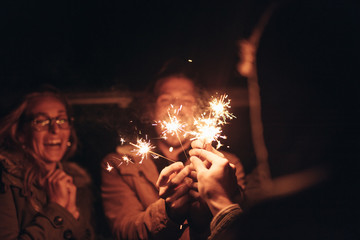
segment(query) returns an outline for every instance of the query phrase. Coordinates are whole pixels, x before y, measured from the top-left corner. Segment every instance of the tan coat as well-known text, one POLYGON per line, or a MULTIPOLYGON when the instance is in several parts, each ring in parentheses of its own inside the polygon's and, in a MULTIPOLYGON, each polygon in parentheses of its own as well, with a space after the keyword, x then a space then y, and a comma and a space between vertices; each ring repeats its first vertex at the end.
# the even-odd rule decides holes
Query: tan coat
POLYGON ((65 172, 73 177, 74 183, 77 187, 77 204, 80 213, 80 217, 77 221, 66 209, 55 203, 48 203, 45 191, 37 186, 32 186, 32 193, 35 197, 36 201, 42 206, 42 210, 38 213, 23 194, 23 186, 22 177, 18 168, 14 163, 4 156, 0 155, 1 164, 0 209, 0 239, 4 240, 13 239, 42 239, 46 240, 65 239, 94 239, 93 229, 90 223, 90 218, 92 206, 90 187, 89 189, 90 179, 84 170, 74 163, 66 163, 62 166, 65 172))
MULTIPOLYGON (((102 195, 105 214, 110 224, 114 236, 118 239, 190 239, 189 228, 185 223, 181 226, 170 220, 166 213, 165 206, 165 201, 159 197, 158 190, 156 183, 159 174, 153 159, 146 159, 139 165, 140 158, 133 151, 133 146, 123 146, 118 148, 118 153, 109 154, 103 161, 102 166, 102 195), (122 160, 118 160, 124 155, 130 156, 136 163, 123 163, 119 166, 122 160), (106 170, 107 163, 115 167, 110 172, 106 170)), ((225 153, 229 160, 236 165, 239 185, 244 183, 244 174, 242 166, 238 158, 231 154, 225 153)))

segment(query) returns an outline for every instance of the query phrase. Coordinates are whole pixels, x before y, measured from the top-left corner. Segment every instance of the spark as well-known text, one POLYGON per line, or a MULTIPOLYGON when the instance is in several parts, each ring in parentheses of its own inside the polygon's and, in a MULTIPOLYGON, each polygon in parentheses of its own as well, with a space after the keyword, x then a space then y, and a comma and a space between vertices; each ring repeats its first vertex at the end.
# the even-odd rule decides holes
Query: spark
POLYGON ((227 123, 226 122, 226 120, 227 118, 232 119, 236 117, 231 113, 230 113, 228 109, 231 108, 230 104, 231 100, 229 98, 228 100, 228 95, 224 94, 225 95, 222 95, 218 98, 212 97, 212 101, 209 102, 211 111, 211 113, 214 117, 219 119, 222 118, 221 124, 227 123))
POLYGON ((137 140, 137 144, 132 143, 130 142, 131 145, 137 147, 136 154, 136 155, 141 156, 141 159, 139 163, 141 164, 145 158, 147 158, 148 153, 153 149, 155 148, 155 147, 151 145, 150 141, 147 141, 141 138, 137 140))
POLYGON ((167 139, 167 135, 176 136, 186 157, 188 160, 188 157, 184 148, 181 140, 179 134, 179 132, 184 132, 183 137, 186 137, 187 133, 185 130, 187 124, 181 121, 177 118, 177 116, 182 109, 182 104, 177 110, 171 103, 170 107, 167 112, 168 113, 169 121, 165 121, 163 120, 157 121, 160 125, 161 129, 163 129, 163 131, 160 138, 167 139))
POLYGON ((192 135, 195 137, 191 140, 195 139, 199 139, 204 140, 205 143, 210 143, 213 141, 217 142, 217 149, 221 147, 222 145, 220 141, 219 142, 219 138, 225 138, 227 137, 221 135, 222 131, 221 127, 218 123, 218 120, 215 118, 209 118, 202 115, 203 116, 199 118, 194 120, 195 131, 192 132, 192 135))
POLYGON ((151 150, 155 148, 153 145, 151 145, 150 141, 147 141, 141 138, 137 140, 137 144, 136 144, 130 142, 129 144, 137 148, 136 153, 136 155, 141 156, 141 160, 138 164, 142 164, 143 160, 146 158, 149 153, 153 156, 161 157, 172 162, 176 162, 176 161, 165 157, 151 150))
POLYGON ((126 155, 123 155, 122 158, 123 162, 125 162, 128 166, 129 163, 133 163, 134 162, 130 159, 132 158, 130 158, 126 155))
POLYGON ((111 172, 114 167, 112 167, 109 163, 108 161, 107 163, 106 170, 109 172, 111 172))
POLYGON ((186 123, 181 122, 177 117, 182 108, 182 104, 178 109, 175 109, 173 105, 170 105, 170 109, 169 107, 167 114, 168 112, 169 121, 160 120, 156 122, 160 124, 161 129, 163 129, 161 136, 163 139, 167 139, 168 134, 169 135, 173 136, 176 135, 178 136, 179 132, 184 132, 186 136, 185 127, 186 127, 186 123))
POLYGON ((209 112, 205 112, 198 118, 194 120, 194 128, 195 130, 190 133, 195 137, 191 139, 199 139, 203 140, 207 145, 213 141, 217 143, 216 149, 220 148, 222 145, 219 138, 226 139, 227 136, 221 135, 222 131, 221 126, 227 123, 226 119, 232 119, 236 117, 227 109, 231 108, 230 104, 231 100, 228 99, 228 95, 224 94, 218 98, 212 97, 212 99, 209 103, 209 112))

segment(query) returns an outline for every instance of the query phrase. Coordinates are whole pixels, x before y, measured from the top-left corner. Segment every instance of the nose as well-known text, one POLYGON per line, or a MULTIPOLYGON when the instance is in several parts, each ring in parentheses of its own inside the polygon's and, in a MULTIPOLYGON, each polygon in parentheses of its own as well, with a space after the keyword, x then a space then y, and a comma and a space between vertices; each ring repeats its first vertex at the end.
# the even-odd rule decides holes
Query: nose
POLYGON ((55 122, 57 121, 51 121, 49 125, 49 132, 54 133, 54 134, 59 132, 60 129, 57 123, 55 122))
POLYGON ((182 101, 182 100, 178 98, 174 98, 176 99, 173 99, 172 103, 173 102, 172 104, 175 106, 180 107, 182 104, 183 106, 182 101))

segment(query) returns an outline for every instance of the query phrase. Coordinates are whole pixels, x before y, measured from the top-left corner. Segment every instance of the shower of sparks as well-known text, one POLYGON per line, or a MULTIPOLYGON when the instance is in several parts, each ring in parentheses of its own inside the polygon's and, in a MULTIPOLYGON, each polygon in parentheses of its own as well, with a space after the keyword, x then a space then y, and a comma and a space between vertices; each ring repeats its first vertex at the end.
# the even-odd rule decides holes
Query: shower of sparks
MULTIPOLYGON (((112 155, 111 161, 113 165, 117 165, 117 167, 121 166, 124 163, 126 163, 127 166, 129 163, 134 163, 127 155, 123 155, 121 158, 113 156, 112 155)), ((110 172, 115 168, 108 162, 107 163, 106 169, 109 173, 110 172)))
POLYGON ((228 95, 224 95, 226 94, 222 95, 218 98, 212 97, 213 98, 212 101, 209 102, 212 115, 216 118, 218 119, 222 118, 222 124, 226 123, 226 120, 227 118, 231 120, 232 119, 236 117, 231 113, 230 113, 228 109, 231 108, 230 104, 231 100, 229 98, 228 100, 228 95))
POLYGON ((169 119, 168 121, 160 120, 156 122, 156 124, 160 124, 161 129, 163 129, 163 131, 161 135, 162 138, 167 139, 168 134, 169 135, 174 136, 174 135, 178 136, 179 133, 182 132, 186 135, 185 128, 187 124, 180 121, 177 117, 182 108, 182 104, 178 109, 175 109, 173 105, 170 105, 170 107, 168 110, 168 115, 169 119))
POLYGON ((129 144, 137 148, 136 153, 136 155, 141 156, 141 160, 138 164, 142 164, 143 160, 148 157, 146 156, 150 153, 154 158, 161 157, 167 160, 172 162, 176 162, 176 161, 165 157, 151 150, 155 148, 153 145, 151 145, 150 141, 147 141, 143 139, 138 139, 136 144, 129 142, 129 144))
POLYGON ((199 139, 204 140, 205 143, 210 143, 214 141, 218 143, 216 147, 217 149, 221 147, 222 145, 219 139, 220 138, 226 139, 225 138, 227 137, 221 135, 222 131, 221 127, 217 118, 209 118, 203 116, 199 118, 194 120, 195 131, 191 132, 194 137, 193 139, 199 139))
POLYGON ((167 121, 161 120, 156 122, 160 124, 161 129, 163 129, 161 136, 163 139, 167 139, 167 135, 173 136, 177 135, 176 136, 179 142, 186 157, 187 158, 186 152, 182 144, 182 142, 179 135, 179 132, 183 132, 183 136, 185 137, 187 133, 185 129, 187 125, 188 124, 181 121, 177 118, 177 116, 182 109, 182 105, 177 109, 172 105, 170 105, 170 107, 167 112, 168 113, 169 121, 167 121))
POLYGON ((122 146, 125 142, 125 139, 121 137, 120 140, 122 146))
POLYGON ((138 163, 141 164, 145 158, 147 158, 148 153, 150 153, 152 149, 156 148, 152 145, 151 145, 150 141, 147 141, 143 139, 138 139, 136 144, 130 142, 131 145, 137 147, 136 154, 136 155, 141 156, 141 161, 138 163))
POLYGON ((212 99, 209 103, 210 107, 209 108, 210 113, 204 113, 198 118, 194 120, 194 126, 195 130, 190 133, 194 136, 192 139, 199 139, 203 140, 207 144, 215 141, 217 144, 216 149, 220 148, 222 145, 219 138, 226 139, 227 136, 221 135, 222 131, 221 126, 227 123, 225 120, 235 118, 235 116, 227 110, 231 108, 230 103, 230 99, 227 99, 228 95, 222 95, 218 98, 212 97, 212 99))

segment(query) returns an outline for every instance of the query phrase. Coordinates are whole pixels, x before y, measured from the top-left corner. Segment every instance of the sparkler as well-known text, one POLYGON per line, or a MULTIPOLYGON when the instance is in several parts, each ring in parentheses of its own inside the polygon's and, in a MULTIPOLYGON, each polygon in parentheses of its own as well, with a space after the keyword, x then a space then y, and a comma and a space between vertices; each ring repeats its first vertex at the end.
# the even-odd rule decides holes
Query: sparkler
POLYGON ((228 98, 228 95, 224 94, 225 95, 222 95, 218 98, 212 97, 212 101, 209 102, 212 115, 216 118, 218 119, 222 118, 222 122, 221 125, 226 123, 226 119, 229 118, 230 120, 236 117, 231 113, 230 113, 228 109, 231 108, 230 104, 231 100, 226 98, 228 98))
MULTIPOLYGON (((178 139, 186 157, 187 157, 186 153, 179 135, 179 133, 183 133, 185 138, 187 134, 194 136, 191 140, 198 139, 204 140, 205 144, 209 144, 214 141, 217 142, 216 150, 222 146, 219 138, 226 139, 227 136, 221 135, 222 131, 221 126, 227 123, 227 119, 232 119, 236 117, 233 114, 229 112, 231 100, 224 94, 217 98, 213 97, 209 103, 208 112, 204 112, 199 118, 195 118, 193 123, 194 131, 186 131, 187 123, 182 122, 177 117, 182 108, 182 105, 176 110, 172 104, 167 112, 169 119, 168 121, 157 121, 156 124, 159 124, 163 130, 161 137, 165 139, 169 136, 176 136, 178 139)), ((137 148, 132 151, 135 151, 137 155, 141 157, 139 164, 142 164, 143 161, 150 153, 154 159, 161 157, 171 162, 177 162, 153 151, 154 147, 149 141, 138 137, 136 144, 129 142, 129 144, 137 148)), ((133 163, 129 157, 124 154, 121 159, 116 157, 112 157, 119 162, 118 167, 124 163, 128 164, 133 163)), ((106 169, 110 172, 114 167, 107 163, 106 169)), ((126 142, 124 138, 120 138, 121 146, 126 142)), ((171 152, 173 150, 172 147, 168 150, 171 152)))
POLYGON ((218 119, 209 117, 205 117, 203 114, 200 118, 194 120, 194 125, 196 130, 190 133, 195 136, 191 140, 197 139, 201 139, 202 140, 207 144, 211 143, 212 141, 216 141, 217 145, 216 149, 220 148, 222 145, 218 138, 221 138, 226 139, 226 136, 222 136, 221 134, 222 130, 219 124, 219 123, 218 119))
MULTIPOLYGON (((176 135, 179 139, 179 132, 184 132, 184 137, 186 134, 185 128, 187 124, 180 121, 177 117, 182 108, 182 104, 178 109, 175 109, 173 105, 170 105, 170 107, 167 112, 168 113, 169 121, 166 121, 162 120, 156 121, 156 124, 159 123, 161 128, 163 131, 161 135, 162 138, 167 139, 168 134, 169 135, 173 136, 176 135)), ((180 139, 179 140, 181 143, 180 139)))
POLYGON ((216 150, 222 146, 219 138, 226 139, 227 136, 221 135, 222 131, 221 126, 227 123, 226 119, 231 119, 236 117, 231 113, 230 113, 228 109, 231 108, 230 103, 230 99, 227 99, 228 95, 223 94, 218 98, 212 97, 212 99, 209 103, 209 113, 204 112, 200 117, 194 120, 194 126, 195 130, 190 133, 194 136, 192 139, 199 139, 204 140, 205 144, 209 144, 213 141, 217 142, 216 150))
MULTIPOLYGON (((186 157, 187 158, 188 158, 179 135, 179 132, 183 132, 184 134, 183 136, 185 137, 187 133, 185 129, 187 125, 186 123, 180 121, 177 117, 182 108, 182 104, 178 109, 175 109, 173 105, 171 103, 170 107, 167 112, 168 113, 169 121, 166 121, 162 120, 155 122, 160 124, 161 129, 163 129, 163 131, 161 135, 162 138, 167 139, 167 135, 176 136, 179 142, 186 157)), ((171 152, 173 149, 170 148, 169 151, 171 152)))
POLYGON ((150 153, 156 156, 161 157, 167 160, 173 162, 177 162, 173 160, 161 155, 157 153, 152 151, 155 147, 151 145, 150 141, 147 141, 143 139, 138 139, 136 144, 129 142, 129 144, 139 149, 137 151, 136 155, 141 156, 141 161, 138 163, 140 163, 140 165, 147 156, 149 152, 150 153))
MULTIPOLYGON (((148 141, 138 137, 137 144, 135 144, 131 142, 129 142, 129 144, 137 148, 135 151, 135 149, 132 151, 136 152, 136 155, 141 156, 141 160, 140 160, 139 164, 142 164, 143 160, 146 158, 148 154, 151 154, 154 159, 161 157, 167 160, 173 162, 177 162, 173 160, 152 151, 155 147, 148 141)), ((124 162, 127 166, 130 163, 134 164, 134 163, 130 157, 126 155, 124 155, 120 158, 115 156, 112 156, 112 160, 118 161, 117 167, 121 166, 124 162)), ((106 171, 111 172, 114 168, 108 161, 106 164, 106 171)), ((121 144, 122 146, 125 142, 125 138, 120 138, 121 144)))

